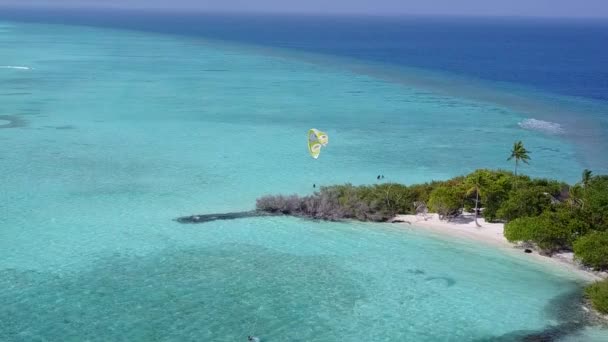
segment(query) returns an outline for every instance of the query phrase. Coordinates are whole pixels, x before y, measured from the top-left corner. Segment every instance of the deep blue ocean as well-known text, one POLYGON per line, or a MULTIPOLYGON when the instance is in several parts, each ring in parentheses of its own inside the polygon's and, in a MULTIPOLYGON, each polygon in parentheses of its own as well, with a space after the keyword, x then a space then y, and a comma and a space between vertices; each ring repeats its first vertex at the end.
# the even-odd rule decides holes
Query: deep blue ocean
POLYGON ((181 13, 177 12, 83 10, 43 11, 2 9, 0 17, 6 19, 113 27, 192 36, 251 44, 285 48, 352 58, 362 60, 438 70, 487 80, 520 84, 560 94, 608 101, 608 20, 586 19, 446 17, 385 17, 363 16, 327 16, 181 13))

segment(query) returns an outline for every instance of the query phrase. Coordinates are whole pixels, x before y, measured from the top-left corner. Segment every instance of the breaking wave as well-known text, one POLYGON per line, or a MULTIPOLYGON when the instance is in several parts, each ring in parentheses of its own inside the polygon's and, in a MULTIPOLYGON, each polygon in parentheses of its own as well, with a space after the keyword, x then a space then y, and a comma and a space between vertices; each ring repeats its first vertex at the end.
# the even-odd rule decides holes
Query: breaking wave
POLYGON ((538 131, 551 134, 563 134, 565 131, 560 124, 541 120, 533 119, 526 119, 518 123, 521 128, 538 131))
POLYGON ((10 69, 27 70, 31 70, 32 68, 24 66, 0 66, 0 69, 10 69))

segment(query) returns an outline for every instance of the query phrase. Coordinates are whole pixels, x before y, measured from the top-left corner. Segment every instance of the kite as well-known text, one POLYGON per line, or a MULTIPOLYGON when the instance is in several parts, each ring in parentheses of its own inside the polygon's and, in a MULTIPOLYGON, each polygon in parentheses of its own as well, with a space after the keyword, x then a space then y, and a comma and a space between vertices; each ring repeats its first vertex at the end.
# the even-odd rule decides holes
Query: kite
POLYGON ((319 156, 321 151, 321 147, 325 147, 328 143, 328 136, 327 134, 316 129, 313 128, 308 131, 308 147, 310 155, 316 160, 319 156))

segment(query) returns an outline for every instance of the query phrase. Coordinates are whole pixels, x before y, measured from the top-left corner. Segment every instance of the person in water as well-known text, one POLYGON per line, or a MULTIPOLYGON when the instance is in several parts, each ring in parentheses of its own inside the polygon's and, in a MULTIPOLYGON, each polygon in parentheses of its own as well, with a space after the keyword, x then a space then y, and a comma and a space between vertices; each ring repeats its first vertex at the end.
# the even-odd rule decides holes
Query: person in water
POLYGON ((379 174, 377 177, 377 180, 380 180, 381 176, 379 174))
POLYGON ((248 342, 260 342, 260 339, 254 336, 250 336, 252 335, 248 336, 248 342))
POLYGON ((316 184, 313 184, 313 188, 316 188, 316 184))

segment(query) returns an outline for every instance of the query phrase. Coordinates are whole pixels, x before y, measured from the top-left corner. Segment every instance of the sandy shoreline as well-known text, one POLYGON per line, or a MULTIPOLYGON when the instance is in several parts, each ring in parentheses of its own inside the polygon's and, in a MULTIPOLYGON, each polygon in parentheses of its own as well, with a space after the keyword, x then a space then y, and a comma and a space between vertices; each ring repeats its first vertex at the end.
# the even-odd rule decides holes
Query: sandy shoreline
MULTIPOLYGON (((399 215, 394 218, 395 224, 408 228, 421 229, 435 233, 442 236, 448 236, 478 241, 484 244, 507 250, 511 252, 524 254, 523 250, 518 248, 504 237, 504 223, 488 223, 482 218, 477 219, 481 227, 476 226, 472 214, 466 214, 449 221, 444 220, 440 220, 438 214, 428 214, 426 215, 399 215)), ((603 279, 606 275, 590 271, 582 268, 574 262, 572 253, 559 253, 549 257, 543 256, 534 251, 533 253, 527 254, 534 261, 557 267, 572 273, 578 278, 589 281, 593 281, 603 279)))

